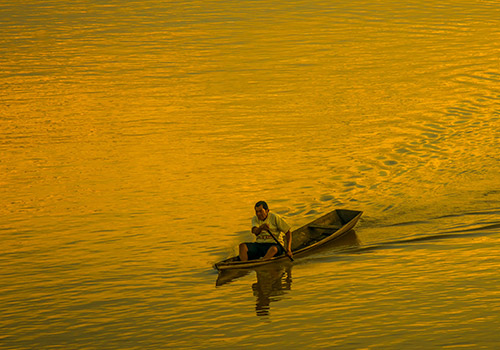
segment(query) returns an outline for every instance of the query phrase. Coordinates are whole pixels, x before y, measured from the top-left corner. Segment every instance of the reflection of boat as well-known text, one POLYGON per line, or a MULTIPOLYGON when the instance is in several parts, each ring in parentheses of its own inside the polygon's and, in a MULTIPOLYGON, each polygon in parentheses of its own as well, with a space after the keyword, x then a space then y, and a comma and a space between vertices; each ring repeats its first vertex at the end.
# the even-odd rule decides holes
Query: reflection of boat
POLYGON ((216 282, 216 287, 219 287, 226 284, 230 283, 239 278, 243 277, 247 275, 251 272, 251 269, 228 269, 224 270, 220 270, 216 282))
MULTIPOLYGON (((337 238, 343 235, 353 228, 362 214, 362 211, 358 211, 342 209, 337 209, 297 229, 292 232, 292 249, 294 257, 300 257, 337 238)), ((215 264, 214 267, 219 270, 251 268, 279 261, 286 261, 289 259, 284 255, 265 260, 260 259, 241 262, 238 257, 233 257, 222 261, 215 264)))

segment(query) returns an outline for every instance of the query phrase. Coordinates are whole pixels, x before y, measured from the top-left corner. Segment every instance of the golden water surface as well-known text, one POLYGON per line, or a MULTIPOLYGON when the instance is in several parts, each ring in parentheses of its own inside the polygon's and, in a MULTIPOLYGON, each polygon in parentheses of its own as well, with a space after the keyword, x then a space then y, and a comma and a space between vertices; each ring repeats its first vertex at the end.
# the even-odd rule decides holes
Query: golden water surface
POLYGON ((495 349, 500 342, 500 253, 500 4, 492 0, 399 1, 165 1, 31 1, 4 1, 0 6, 0 305, 0 349, 197 349, 274 348, 407 349, 440 348, 495 349), (237 273, 216 287, 217 273, 211 265, 234 254, 239 241, 248 240, 254 202, 264 199, 295 228, 337 207, 365 211, 355 231, 322 251, 291 263, 237 273))

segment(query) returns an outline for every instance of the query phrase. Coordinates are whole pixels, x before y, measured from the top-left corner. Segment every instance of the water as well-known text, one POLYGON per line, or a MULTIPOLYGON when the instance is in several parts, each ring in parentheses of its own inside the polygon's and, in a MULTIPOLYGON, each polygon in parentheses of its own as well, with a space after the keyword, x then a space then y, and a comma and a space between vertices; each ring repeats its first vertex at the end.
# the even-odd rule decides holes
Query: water
POLYGON ((274 348, 409 349, 434 348, 494 349, 500 340, 498 246, 500 239, 500 163, 498 155, 500 104, 500 8, 495 1, 448 1, 432 4, 424 1, 372 3, 360 0, 346 3, 314 1, 172 2, 161 4, 150 1, 3 2, 0 6, 2 36, 0 40, 0 231, 0 348, 5 349, 139 349, 274 348), (337 207, 364 210, 362 220, 351 234, 321 252, 295 262, 247 272, 218 287, 212 264, 235 253, 238 242, 248 239, 253 204, 263 198, 295 228, 337 207))

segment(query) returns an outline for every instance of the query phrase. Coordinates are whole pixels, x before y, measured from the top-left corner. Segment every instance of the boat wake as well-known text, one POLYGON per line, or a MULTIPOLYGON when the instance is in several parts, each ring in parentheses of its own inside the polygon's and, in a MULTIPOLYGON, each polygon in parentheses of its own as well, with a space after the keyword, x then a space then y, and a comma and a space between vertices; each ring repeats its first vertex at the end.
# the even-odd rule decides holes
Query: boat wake
POLYGON ((361 243, 359 247, 352 247, 339 253, 357 253, 414 243, 480 236, 496 234, 500 233, 500 210, 490 211, 472 212, 435 217, 428 220, 423 220, 407 221, 388 225, 367 227, 359 231, 359 234, 361 243))

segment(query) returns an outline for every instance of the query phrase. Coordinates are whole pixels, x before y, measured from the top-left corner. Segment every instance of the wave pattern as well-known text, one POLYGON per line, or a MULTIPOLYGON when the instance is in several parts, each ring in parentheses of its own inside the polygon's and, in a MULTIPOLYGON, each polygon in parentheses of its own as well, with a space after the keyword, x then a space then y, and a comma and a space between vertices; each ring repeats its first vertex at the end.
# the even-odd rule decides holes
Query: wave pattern
POLYGON ((498 1, 445 0, 437 3, 421 0, 376 2, 363 0, 345 1, 110 1, 4 1, 0 6, 2 15, 0 45, 0 247, 0 302, 4 308, 0 315, 1 349, 65 348, 71 349, 226 348, 375 348, 397 349, 457 347, 494 348, 498 345, 498 248, 500 97, 500 30, 498 1), (347 248, 327 250, 288 269, 248 274, 217 290, 211 264, 235 252, 238 242, 252 237, 248 230, 255 202, 264 198, 295 227, 339 206, 366 212, 347 248))

